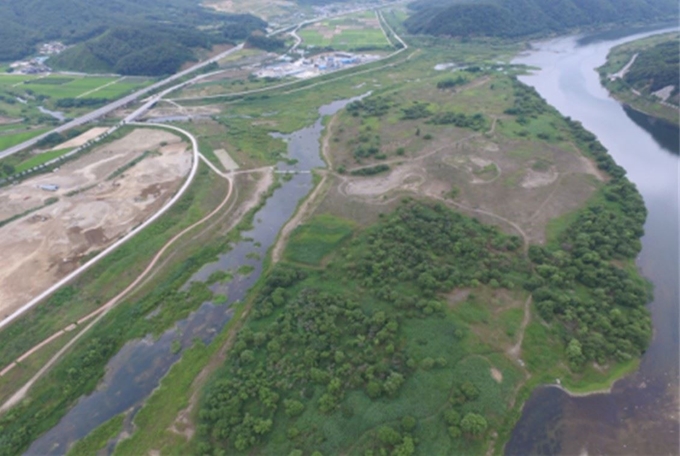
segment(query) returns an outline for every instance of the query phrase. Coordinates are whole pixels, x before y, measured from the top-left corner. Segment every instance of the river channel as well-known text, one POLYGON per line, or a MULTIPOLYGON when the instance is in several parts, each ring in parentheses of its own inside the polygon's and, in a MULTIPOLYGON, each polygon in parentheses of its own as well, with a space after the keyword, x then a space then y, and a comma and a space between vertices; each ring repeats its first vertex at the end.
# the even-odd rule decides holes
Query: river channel
POLYGON ((540 69, 520 79, 533 87, 564 115, 582 122, 585 128, 595 134, 617 162, 627 170, 629 179, 636 184, 644 199, 649 212, 642 241, 643 248, 637 262, 642 274, 654 284, 654 300, 649 304, 654 327, 654 337, 636 373, 615 383, 610 393, 573 398, 555 387, 544 387, 536 390, 525 405, 520 419, 504 451, 509 455, 548 454, 614 454, 639 455, 679 454, 678 440, 679 310, 678 188, 678 127, 656 121, 644 114, 623 106, 611 97, 601 85, 595 69, 603 64, 610 48, 660 31, 641 33, 609 33, 584 37, 565 37, 535 44, 533 50, 514 60, 540 69))
POLYGON ((188 282, 185 287, 193 281, 206 281, 215 271, 224 271, 233 274, 233 280, 222 284, 216 283, 210 287, 213 293, 227 295, 227 303, 218 305, 211 302, 204 303, 194 312, 158 338, 149 337, 127 343, 108 363, 105 376, 95 392, 81 398, 56 426, 36 440, 27 451, 26 455, 64 455, 71 445, 111 418, 123 412, 135 413, 158 385, 162 378, 181 357, 183 351, 199 339, 208 345, 232 317, 231 304, 244 299, 261 274, 263 262, 268 250, 274 243, 281 228, 293 215, 299 202, 309 193, 313 186, 312 176, 308 170, 325 166, 320 153, 320 140, 323 130, 322 117, 334 114, 352 101, 361 97, 332 102, 319 109, 320 117, 314 124, 288 135, 276 135, 288 142, 288 157, 295 160, 279 164, 277 169, 295 172, 290 180, 285 180, 255 215, 252 230, 242 233, 243 240, 235 244, 215 262, 203 266, 188 282), (239 274, 238 270, 246 266, 250 271, 246 274, 239 274))

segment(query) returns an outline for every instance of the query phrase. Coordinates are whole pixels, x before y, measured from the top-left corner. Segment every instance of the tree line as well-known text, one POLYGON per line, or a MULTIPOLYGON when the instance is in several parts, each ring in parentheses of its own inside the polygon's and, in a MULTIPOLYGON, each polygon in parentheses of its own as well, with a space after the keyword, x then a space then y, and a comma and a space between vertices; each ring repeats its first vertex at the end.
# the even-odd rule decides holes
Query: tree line
POLYGON ((677 1, 671 0, 600 0, 596 1, 584 0, 510 0, 471 2, 428 0, 419 0, 410 5, 414 13, 403 23, 410 33, 460 37, 483 36, 510 38, 567 31, 571 29, 587 26, 598 26, 613 23, 666 21, 678 17, 677 1))

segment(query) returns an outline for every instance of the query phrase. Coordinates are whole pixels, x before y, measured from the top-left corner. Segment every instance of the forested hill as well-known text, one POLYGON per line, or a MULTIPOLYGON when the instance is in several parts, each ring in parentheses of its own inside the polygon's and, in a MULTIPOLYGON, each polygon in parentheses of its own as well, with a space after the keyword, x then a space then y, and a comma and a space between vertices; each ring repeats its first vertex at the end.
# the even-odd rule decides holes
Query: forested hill
POLYGON ((199 0, 24 0, 11 2, 0 2, 0 61, 20 59, 34 52, 38 43, 58 39, 68 44, 80 44, 55 61, 60 68, 81 71, 113 71, 128 74, 160 75, 175 71, 181 64, 194 57, 192 49, 199 47, 207 48, 214 44, 244 39, 254 30, 262 30, 267 26, 264 21, 249 15, 231 15, 215 12, 204 8, 199 0))
POLYGON ((478 0, 419 0, 409 6, 415 12, 404 22, 410 33, 464 37, 471 36, 489 36, 512 38, 544 33, 561 32, 580 27, 596 26, 614 23, 630 23, 672 20, 678 17, 678 4, 675 0, 478 0))
POLYGON ((663 42, 656 45, 639 53, 636 59, 624 77, 625 82, 637 89, 646 93, 651 93, 667 87, 672 86, 671 98, 677 99, 680 77, 680 42, 677 38, 669 41, 663 42))

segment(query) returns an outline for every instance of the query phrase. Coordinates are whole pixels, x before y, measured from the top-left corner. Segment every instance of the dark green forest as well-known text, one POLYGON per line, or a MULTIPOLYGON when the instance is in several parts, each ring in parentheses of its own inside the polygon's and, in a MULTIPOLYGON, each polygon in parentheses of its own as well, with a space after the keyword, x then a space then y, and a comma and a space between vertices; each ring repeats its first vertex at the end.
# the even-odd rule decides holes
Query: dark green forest
POLYGON ((677 93, 680 79, 680 40, 676 39, 674 40, 660 43, 639 53, 634 63, 624 77, 625 82, 639 90, 643 90, 647 92, 654 92, 670 85, 675 86, 673 94, 677 93))
POLYGON ((463 37, 474 36, 488 36, 510 38, 567 31, 575 28, 598 26, 614 23, 633 23, 671 20, 678 17, 678 3, 674 0, 502 0, 461 1, 419 0, 412 4, 413 13, 404 23, 410 33, 463 37))
MULTIPOLYGON (((441 397, 441 420, 447 426, 451 449, 466 452, 503 420, 483 404, 489 391, 459 372, 457 362, 467 354, 461 347, 470 329, 465 324, 451 320, 442 294, 461 287, 525 288, 533 294, 539 314, 562 339, 566 361, 578 373, 588 361, 628 360, 644 351, 651 336, 650 317, 645 307, 648 297, 645 282, 611 262, 631 259, 640 251, 639 239, 646 213, 639 195, 611 160, 601 159, 601 168, 613 170, 614 178, 602 191, 603 201, 583 210, 560 238, 559 245, 547 247, 532 246, 527 259, 521 252, 521 241, 442 206, 408 201, 377 225, 356 236, 322 271, 280 265, 268 277, 245 328, 240 332, 226 365, 208 389, 200 413, 202 441, 198 448, 201 454, 226 454, 247 452, 317 454, 413 454, 425 435, 405 404, 418 384, 433 369, 450 369, 456 379, 450 397, 441 397), (449 345, 437 357, 420 356, 417 347, 425 343, 412 328, 418 321, 439 331, 430 338, 449 345), (359 432, 359 417, 369 413, 390 416, 386 423, 368 432, 359 432), (334 422, 332 430, 323 423, 334 422)), ((592 141, 575 122, 571 125, 585 146, 592 141)))
POLYGON ((160 75, 174 72, 185 62, 195 58, 194 48, 210 48, 212 45, 246 39, 254 30, 264 30, 267 23, 251 15, 231 15, 213 12, 201 6, 199 0, 152 0, 141 2, 129 0, 94 1, 74 0, 55 0, 51 1, 30 0, 19 2, 0 2, 0 61, 18 59, 34 53, 36 44, 51 40, 61 40, 68 44, 79 44, 50 61, 56 68, 79 71, 114 72, 123 74, 160 75))

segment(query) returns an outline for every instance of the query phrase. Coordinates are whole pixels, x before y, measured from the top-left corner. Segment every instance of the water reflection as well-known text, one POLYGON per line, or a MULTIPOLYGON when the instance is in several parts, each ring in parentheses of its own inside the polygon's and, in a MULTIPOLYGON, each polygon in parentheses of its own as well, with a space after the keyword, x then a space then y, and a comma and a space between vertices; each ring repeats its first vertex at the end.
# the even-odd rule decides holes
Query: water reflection
POLYGON ((614 385, 611 394, 598 394, 585 397, 571 397, 556 388, 547 387, 536 390, 529 399, 506 447, 506 455, 545 454, 631 454, 642 455, 679 453, 678 392, 679 363, 678 322, 680 318, 678 283, 680 275, 679 259, 678 198, 678 129, 623 107, 611 97, 600 84, 596 68, 604 63, 608 52, 614 46, 646 35, 629 36, 623 39, 602 34, 590 39, 562 38, 537 44, 536 51, 518 58, 514 63, 522 63, 541 68, 535 74, 522 78, 562 113, 582 122, 586 128, 594 133, 618 163, 627 170, 629 179, 638 186, 649 212, 642 241, 643 247, 638 263, 642 273, 654 283, 654 301, 649 305, 654 327, 654 337, 641 362, 639 371, 614 385))

